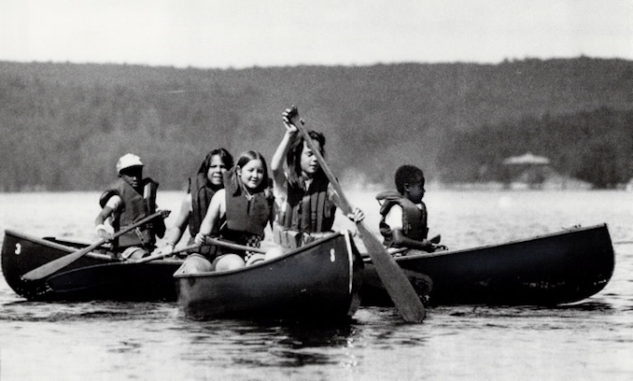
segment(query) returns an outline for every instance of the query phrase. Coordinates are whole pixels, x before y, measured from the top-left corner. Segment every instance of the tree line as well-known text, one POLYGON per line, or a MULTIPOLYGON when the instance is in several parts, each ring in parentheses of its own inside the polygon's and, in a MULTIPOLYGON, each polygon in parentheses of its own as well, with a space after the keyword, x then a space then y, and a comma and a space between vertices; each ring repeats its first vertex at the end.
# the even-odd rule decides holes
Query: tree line
POLYGON ((551 167, 564 176, 576 178, 590 183, 597 188, 612 188, 620 184, 627 183, 633 176, 633 110, 617 110, 604 107, 595 110, 556 116, 527 117, 517 121, 484 126, 475 130, 455 133, 447 144, 446 149, 437 159, 442 163, 442 177, 447 181, 469 182, 508 181, 508 168, 502 163, 505 158, 528 152, 549 158, 551 167))
POLYGON ((411 63, 365 66, 310 66, 233 69, 204 69, 92 64, 0 62, 0 163, 0 191, 19 191, 33 189, 60 190, 100 189, 115 178, 114 164, 119 156, 129 151, 140 155, 146 164, 147 173, 159 181, 162 189, 181 189, 208 150, 222 145, 235 154, 253 148, 270 158, 283 133, 280 114, 289 105, 296 104, 310 128, 325 132, 327 157, 341 178, 363 178, 372 182, 390 183, 395 168, 404 162, 420 165, 430 178, 442 181, 479 181, 495 176, 496 160, 504 155, 521 153, 530 143, 555 159, 556 165, 567 173, 586 179, 600 187, 617 183, 631 174, 623 169, 631 148, 626 131, 633 99, 629 84, 633 82, 633 62, 582 57, 574 59, 508 61, 492 65, 460 63, 434 64, 411 63), (473 141, 481 141, 479 148, 468 144, 473 141), (591 131, 601 131, 603 138, 591 131))

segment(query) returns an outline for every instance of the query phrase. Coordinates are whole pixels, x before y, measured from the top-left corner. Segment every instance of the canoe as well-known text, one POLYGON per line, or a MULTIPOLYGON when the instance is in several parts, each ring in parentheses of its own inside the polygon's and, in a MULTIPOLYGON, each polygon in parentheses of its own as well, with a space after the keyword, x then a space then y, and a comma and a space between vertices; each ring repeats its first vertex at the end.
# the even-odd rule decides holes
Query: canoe
MULTIPOLYGON (((568 229, 556 233, 538 236, 527 239, 463 250, 456 250, 433 253, 419 253, 396 258, 396 262, 405 270, 428 275, 432 281, 432 289, 429 302, 434 305, 475 304, 502 305, 553 305, 578 301, 594 295, 605 287, 613 273, 615 261, 613 248, 607 224, 589 227, 568 229)), ((361 295, 364 305, 388 305, 389 301, 369 260, 366 259, 361 295)))
POLYGON ((240 269, 222 272, 191 273, 187 274, 177 271, 175 276, 177 283, 179 304, 187 317, 198 320, 229 317, 253 320, 266 319, 285 319, 325 321, 342 320, 352 316, 359 304, 358 294, 362 261, 348 233, 336 233, 331 236, 311 243, 277 258, 240 269))
POLYGON ((49 237, 41 239, 6 229, 1 255, 2 271, 6 282, 17 294, 30 300, 148 300, 176 300, 176 293, 173 281, 173 273, 182 265, 182 260, 175 259, 159 260, 138 264, 116 260, 108 250, 99 250, 89 253, 70 265, 39 281, 25 281, 20 278, 29 271, 53 260, 88 246, 87 244, 61 240, 49 237))

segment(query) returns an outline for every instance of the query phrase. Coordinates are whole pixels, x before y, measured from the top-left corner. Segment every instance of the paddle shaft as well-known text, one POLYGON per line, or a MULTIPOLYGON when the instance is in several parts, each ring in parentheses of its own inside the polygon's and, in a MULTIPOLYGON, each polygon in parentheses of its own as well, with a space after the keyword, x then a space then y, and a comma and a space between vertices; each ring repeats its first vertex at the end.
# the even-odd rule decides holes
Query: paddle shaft
MULTIPOLYGON (((388 254, 384 246, 369 231, 361 220, 355 223, 359 234, 368 251, 377 273, 400 314, 405 321, 414 323, 421 322, 425 316, 425 309, 413 287, 392 256, 388 254)), ((322 156, 320 150, 312 140, 305 128, 303 120, 298 120, 298 114, 295 114, 293 124, 303 136, 304 140, 316 157, 321 167, 338 196, 339 206, 344 214, 352 213, 353 209, 345 196, 339 183, 322 156)))
POLYGON ((160 259, 178 254, 180 253, 192 251, 196 250, 200 248, 200 245, 196 244, 192 244, 192 245, 187 246, 169 253, 164 253, 150 256, 131 262, 136 264, 145 263, 155 260, 160 259))
POLYGON ((267 251, 260 248, 242 245, 209 237, 205 237, 205 244, 210 245, 223 247, 235 250, 244 251, 249 251, 263 254, 267 251))
POLYGON ((126 227, 117 232, 109 239, 102 239, 90 245, 85 248, 62 257, 47 263, 28 272, 22 276, 22 280, 32 281, 39 280, 53 274, 54 273, 71 264, 85 255, 90 252, 101 246, 107 242, 114 239, 156 218, 162 216, 167 217, 170 211, 158 211, 142 219, 137 222, 126 227))

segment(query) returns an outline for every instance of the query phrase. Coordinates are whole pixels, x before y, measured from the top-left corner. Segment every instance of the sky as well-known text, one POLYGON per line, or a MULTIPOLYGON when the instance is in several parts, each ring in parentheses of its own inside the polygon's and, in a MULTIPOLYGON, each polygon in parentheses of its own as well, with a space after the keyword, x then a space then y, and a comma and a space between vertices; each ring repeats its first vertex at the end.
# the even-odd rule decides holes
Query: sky
POLYGON ((527 58, 561 58, 583 56, 633 60, 633 0, 625 0, 358 0, 74 0, 0 0, 0 60, 26 62, 35 61, 145 64, 163 66, 214 68, 300 65, 364 65, 399 62, 477 62, 488 63, 527 58))

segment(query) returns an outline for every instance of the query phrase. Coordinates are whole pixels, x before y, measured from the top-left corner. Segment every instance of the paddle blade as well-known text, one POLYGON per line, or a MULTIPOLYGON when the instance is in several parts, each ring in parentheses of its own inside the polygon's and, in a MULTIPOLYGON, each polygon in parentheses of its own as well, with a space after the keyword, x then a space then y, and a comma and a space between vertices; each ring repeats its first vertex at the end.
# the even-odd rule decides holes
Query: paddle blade
MULTIPOLYGON (((28 272, 22 276, 22 279, 28 281, 34 281, 42 279, 51 275, 74 262, 89 252, 95 249, 96 245, 92 245, 83 249, 67 255, 47 263, 28 272)), ((98 246, 106 242, 105 240, 100 241, 98 246)))
MULTIPOLYGON (((384 247, 366 228, 363 223, 357 223, 358 231, 370 254, 378 275, 397 309, 405 321, 415 323, 421 322, 425 316, 424 307, 411 284, 391 255, 389 255, 384 247)), ((298 112, 294 106, 290 114, 291 120, 315 155, 320 166, 338 195, 338 207, 346 214, 351 213, 353 209, 344 194, 342 188, 304 126, 303 121, 298 120, 298 112)))
MULTIPOLYGON (((42 279, 58 271, 74 262, 86 254, 109 241, 105 239, 102 239, 97 242, 83 249, 52 261, 37 268, 25 274, 22 279, 29 281, 33 281, 42 279)), ((122 229, 113 235, 110 239, 112 240, 158 217, 166 218, 170 212, 169 210, 160 210, 122 229)))
POLYGON ((391 255, 388 254, 385 248, 367 229, 363 223, 357 223, 357 228, 362 240, 368 251, 377 273, 389 295, 401 316, 406 322, 413 323, 417 323, 422 322, 425 317, 425 308, 410 282, 391 255))

